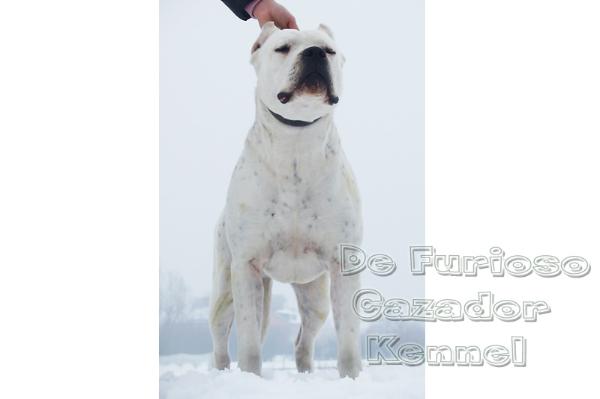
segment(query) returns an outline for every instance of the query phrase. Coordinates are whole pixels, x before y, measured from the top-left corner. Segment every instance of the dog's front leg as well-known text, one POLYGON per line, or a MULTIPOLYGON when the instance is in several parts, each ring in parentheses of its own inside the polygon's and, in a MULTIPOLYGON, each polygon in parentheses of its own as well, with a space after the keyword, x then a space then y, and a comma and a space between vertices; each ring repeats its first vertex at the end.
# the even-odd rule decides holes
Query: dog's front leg
POLYGON ((360 289, 360 282, 359 275, 345 276, 341 275, 340 264, 335 261, 330 270, 331 284, 330 294, 335 326, 337 334, 337 354, 338 370, 341 377, 348 377, 354 378, 358 376, 361 370, 360 341, 360 321, 352 308, 352 298, 355 292, 360 289))
POLYGON ((241 370, 254 373, 260 376, 262 363, 261 358, 261 326, 263 314, 263 297, 264 293, 262 276, 254 260, 234 262, 232 266, 232 283, 233 291, 234 309, 237 332, 237 344, 238 364, 241 370))

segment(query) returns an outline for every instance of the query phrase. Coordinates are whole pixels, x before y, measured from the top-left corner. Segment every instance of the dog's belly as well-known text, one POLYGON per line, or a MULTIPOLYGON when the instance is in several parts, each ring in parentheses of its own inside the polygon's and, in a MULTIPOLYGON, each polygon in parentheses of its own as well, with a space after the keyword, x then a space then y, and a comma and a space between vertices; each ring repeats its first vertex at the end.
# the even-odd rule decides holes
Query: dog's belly
POLYGON ((311 249, 307 248, 299 253, 292 249, 276 250, 263 268, 263 272, 271 278, 279 282, 304 284, 314 280, 327 270, 328 266, 327 264, 318 253, 311 249))

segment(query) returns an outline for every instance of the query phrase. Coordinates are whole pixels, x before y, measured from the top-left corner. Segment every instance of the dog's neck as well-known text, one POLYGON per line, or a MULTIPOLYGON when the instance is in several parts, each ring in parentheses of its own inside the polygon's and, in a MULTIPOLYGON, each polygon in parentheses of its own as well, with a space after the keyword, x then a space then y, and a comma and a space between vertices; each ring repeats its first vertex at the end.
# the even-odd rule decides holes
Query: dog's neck
POLYGON ((332 114, 324 115, 312 123, 302 126, 293 126, 278 120, 264 103, 256 98, 256 120, 253 128, 250 132, 247 141, 265 163, 277 173, 285 174, 291 172, 287 169, 301 165, 305 167, 323 165, 323 160, 333 161, 340 145, 332 114))

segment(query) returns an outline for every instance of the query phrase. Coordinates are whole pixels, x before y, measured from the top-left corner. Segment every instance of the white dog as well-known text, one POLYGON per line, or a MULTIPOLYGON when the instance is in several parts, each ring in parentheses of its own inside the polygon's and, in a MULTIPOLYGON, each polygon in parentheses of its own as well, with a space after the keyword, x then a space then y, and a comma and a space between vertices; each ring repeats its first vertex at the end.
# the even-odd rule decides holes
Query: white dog
POLYGON ((333 110, 341 95, 341 71, 344 59, 334 42, 332 32, 323 25, 313 31, 279 30, 271 23, 267 23, 253 47, 251 61, 257 72, 256 120, 248 135, 244 150, 236 166, 230 183, 225 209, 217 228, 210 324, 214 347, 214 366, 220 369, 229 367, 228 338, 234 316, 236 320, 239 368, 261 375, 261 345, 267 328, 272 280, 293 284, 301 317, 301 327, 295 343, 296 364, 300 372, 311 371, 315 338, 327 317, 331 300, 337 336, 338 369, 341 376, 357 377, 361 369, 359 337, 359 321, 352 309, 351 301, 354 292, 360 288, 358 275, 341 276, 339 243, 361 244, 362 226, 359 195, 351 169, 340 145, 340 139, 333 121, 333 110))

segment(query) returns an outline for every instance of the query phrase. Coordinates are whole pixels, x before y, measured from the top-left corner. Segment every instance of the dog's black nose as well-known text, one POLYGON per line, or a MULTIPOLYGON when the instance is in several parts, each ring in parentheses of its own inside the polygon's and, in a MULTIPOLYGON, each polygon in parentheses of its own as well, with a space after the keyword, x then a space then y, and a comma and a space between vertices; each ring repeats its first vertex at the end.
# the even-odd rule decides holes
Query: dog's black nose
POLYGON ((326 52, 321 48, 317 46, 312 46, 303 50, 302 55, 303 58, 325 58, 326 56, 326 52))

